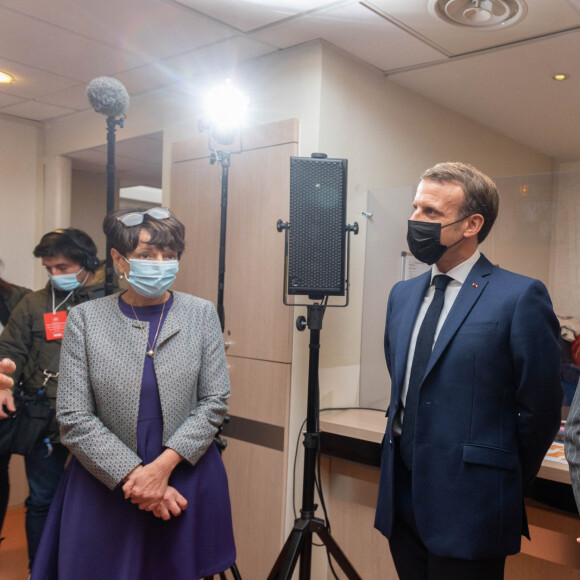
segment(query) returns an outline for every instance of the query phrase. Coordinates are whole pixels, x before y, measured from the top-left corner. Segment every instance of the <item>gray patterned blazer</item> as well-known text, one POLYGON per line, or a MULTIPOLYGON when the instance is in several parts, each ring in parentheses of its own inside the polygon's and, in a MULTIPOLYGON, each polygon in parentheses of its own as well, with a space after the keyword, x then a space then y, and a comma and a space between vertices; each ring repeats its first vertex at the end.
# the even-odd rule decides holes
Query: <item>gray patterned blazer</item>
MULTIPOLYGON (((57 418, 60 424, 61 439, 88 471, 112 489, 142 461, 137 454, 137 422, 145 353, 147 349, 146 339, 138 324, 124 315, 118 307, 119 293, 74 307, 69 313, 62 344, 57 402, 57 418)), ((195 464, 210 446, 228 408, 226 401, 231 394, 220 323, 212 303, 184 293, 174 292, 174 301, 161 330, 154 358, 154 362, 164 422, 163 445, 174 450, 190 463, 195 464)))
POLYGON ((569 465, 570 476, 577 506, 580 511, 580 382, 579 382, 567 417, 564 438, 565 455, 569 465))

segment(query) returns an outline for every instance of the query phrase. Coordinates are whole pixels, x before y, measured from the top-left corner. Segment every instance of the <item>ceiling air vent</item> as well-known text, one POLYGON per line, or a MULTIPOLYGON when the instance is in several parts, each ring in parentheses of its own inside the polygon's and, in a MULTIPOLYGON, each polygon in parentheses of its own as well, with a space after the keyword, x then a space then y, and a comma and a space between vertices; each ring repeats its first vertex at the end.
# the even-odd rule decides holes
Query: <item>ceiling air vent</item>
POLYGON ((513 25, 523 19, 527 13, 527 8, 524 0, 430 0, 429 5, 430 13, 449 24, 486 29, 498 29, 513 25))

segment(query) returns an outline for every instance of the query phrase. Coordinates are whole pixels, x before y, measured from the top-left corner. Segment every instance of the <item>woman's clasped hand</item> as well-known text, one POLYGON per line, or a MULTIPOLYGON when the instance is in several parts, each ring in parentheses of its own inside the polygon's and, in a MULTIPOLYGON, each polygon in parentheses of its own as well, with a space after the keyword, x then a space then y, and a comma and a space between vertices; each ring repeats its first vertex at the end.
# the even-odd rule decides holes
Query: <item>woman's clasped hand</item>
POLYGON ((149 511, 154 515, 164 520, 169 520, 171 516, 178 517, 187 507, 187 501, 180 492, 173 487, 168 485, 169 476, 174 468, 182 459, 177 453, 167 448, 159 457, 149 464, 137 466, 124 480, 123 489, 124 497, 132 503, 137 504, 140 510, 149 511))

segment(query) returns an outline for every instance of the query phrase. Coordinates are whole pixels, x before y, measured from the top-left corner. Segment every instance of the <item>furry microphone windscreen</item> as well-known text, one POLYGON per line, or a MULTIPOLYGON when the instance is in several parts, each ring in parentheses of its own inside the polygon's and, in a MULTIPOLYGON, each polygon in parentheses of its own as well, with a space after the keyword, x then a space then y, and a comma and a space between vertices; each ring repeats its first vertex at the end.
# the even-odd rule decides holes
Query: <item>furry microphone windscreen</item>
POLYGON ((110 77, 99 77, 92 80, 87 87, 87 96, 91 105, 96 112, 109 116, 118 116, 124 114, 128 107, 130 98, 125 86, 119 81, 110 77))

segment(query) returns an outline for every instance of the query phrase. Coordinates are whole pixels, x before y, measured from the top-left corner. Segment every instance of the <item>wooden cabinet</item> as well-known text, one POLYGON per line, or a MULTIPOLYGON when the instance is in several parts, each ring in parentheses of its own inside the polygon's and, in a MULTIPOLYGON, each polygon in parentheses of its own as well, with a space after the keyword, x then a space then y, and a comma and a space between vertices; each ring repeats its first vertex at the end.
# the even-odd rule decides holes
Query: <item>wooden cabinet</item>
POLYGON ((208 157, 180 163, 174 163, 172 169, 172 182, 171 209, 186 226, 186 247, 180 263, 180 270, 175 284, 175 288, 215 302, 217 294, 219 238, 220 203, 219 198, 220 187, 219 176, 215 167, 211 166, 208 157))
POLYGON ((228 442, 223 458, 228 475, 236 544, 238 552, 237 563, 243 578, 266 578, 282 547, 284 538, 288 443, 287 432, 291 365, 274 362, 228 356, 232 386, 230 405, 231 422, 225 430, 228 442))
MULTIPOLYGON (((228 345, 228 355, 290 363, 291 358, 293 310, 283 304, 284 235, 275 229, 278 218, 287 220, 289 211, 289 187, 290 157, 297 152, 297 121, 287 121, 257 128, 244 134, 242 153, 232 153, 229 173, 224 304, 226 325, 224 339, 228 345)), ((180 289, 216 302, 218 289, 218 271, 220 228, 221 188, 219 166, 210 164, 208 151, 201 147, 207 145, 206 138, 200 137, 189 142, 175 144, 172 171, 171 208, 186 226, 187 247, 182 259, 176 289, 180 289)))
POLYGON ((284 234, 277 231, 276 226, 277 219, 287 217, 289 212, 289 158, 293 154, 294 144, 286 144, 242 153, 241 158, 233 158, 230 176, 231 192, 228 214, 233 218, 228 220, 225 289, 225 340, 231 344, 227 352, 231 355, 288 363, 291 359, 292 333, 292 309, 283 304, 284 234))

